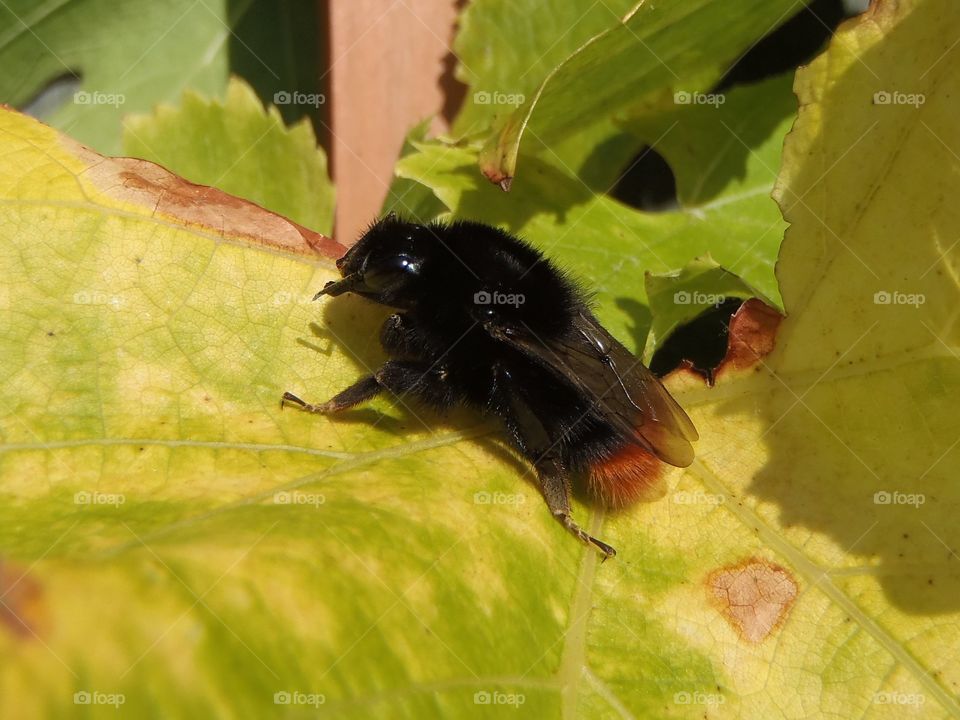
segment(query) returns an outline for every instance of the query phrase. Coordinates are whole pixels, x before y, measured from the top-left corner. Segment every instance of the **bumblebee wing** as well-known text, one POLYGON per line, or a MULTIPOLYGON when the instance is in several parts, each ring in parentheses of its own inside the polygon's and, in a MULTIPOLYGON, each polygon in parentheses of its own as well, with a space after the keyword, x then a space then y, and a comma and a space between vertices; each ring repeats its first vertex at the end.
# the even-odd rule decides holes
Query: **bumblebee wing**
POLYGON ((581 312, 575 320, 575 331, 565 338, 546 340, 537 337, 528 327, 508 328, 487 326, 487 331, 496 338, 523 352, 549 370, 565 378, 588 396, 603 417, 621 431, 625 438, 649 451, 665 462, 678 467, 687 467, 693 462, 694 453, 691 441, 698 439, 697 431, 684 411, 649 369, 603 328, 589 313, 581 312))

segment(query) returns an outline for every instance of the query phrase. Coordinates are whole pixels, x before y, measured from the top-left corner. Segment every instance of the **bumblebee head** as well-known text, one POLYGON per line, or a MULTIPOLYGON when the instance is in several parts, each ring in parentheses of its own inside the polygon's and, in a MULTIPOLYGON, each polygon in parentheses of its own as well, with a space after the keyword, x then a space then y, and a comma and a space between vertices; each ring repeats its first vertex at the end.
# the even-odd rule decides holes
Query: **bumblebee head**
POLYGON ((386 306, 404 309, 414 307, 420 294, 425 262, 437 240, 430 228, 419 224, 402 220, 393 212, 370 226, 350 250, 335 263, 342 276, 341 280, 328 282, 314 299, 324 295, 335 296, 351 291, 386 306))

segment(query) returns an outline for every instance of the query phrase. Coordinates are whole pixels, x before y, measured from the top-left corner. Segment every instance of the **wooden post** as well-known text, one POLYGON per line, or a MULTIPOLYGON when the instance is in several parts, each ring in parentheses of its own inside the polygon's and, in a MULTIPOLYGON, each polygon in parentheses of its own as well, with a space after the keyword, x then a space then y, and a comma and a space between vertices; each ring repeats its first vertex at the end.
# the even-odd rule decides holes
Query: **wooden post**
POLYGON ((450 50, 456 17, 463 0, 331 0, 326 3, 329 39, 328 110, 330 114, 330 155, 337 194, 335 236, 346 245, 377 215, 393 176, 393 168, 407 130, 423 118, 436 114, 434 131, 446 130, 446 120, 441 116, 451 84, 451 63, 450 50))

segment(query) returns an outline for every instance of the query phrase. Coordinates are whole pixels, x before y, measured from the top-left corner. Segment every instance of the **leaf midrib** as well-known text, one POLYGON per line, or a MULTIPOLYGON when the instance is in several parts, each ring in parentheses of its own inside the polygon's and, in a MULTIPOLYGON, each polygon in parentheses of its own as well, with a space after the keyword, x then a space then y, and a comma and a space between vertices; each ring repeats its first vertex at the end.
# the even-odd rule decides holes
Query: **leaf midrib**
MULTIPOLYGON (((276 485, 258 493, 246 496, 208 511, 167 524, 143 534, 137 540, 106 547, 94 554, 99 559, 105 559, 121 554, 127 550, 141 547, 142 543, 184 528, 189 528, 238 508, 257 504, 281 492, 294 490, 382 460, 406 457, 422 451, 453 445, 461 441, 483 436, 491 432, 490 425, 480 425, 465 431, 432 435, 429 439, 408 443, 403 443, 364 453, 354 454, 328 468, 276 485)), ((272 450, 278 446, 267 446, 272 450)))

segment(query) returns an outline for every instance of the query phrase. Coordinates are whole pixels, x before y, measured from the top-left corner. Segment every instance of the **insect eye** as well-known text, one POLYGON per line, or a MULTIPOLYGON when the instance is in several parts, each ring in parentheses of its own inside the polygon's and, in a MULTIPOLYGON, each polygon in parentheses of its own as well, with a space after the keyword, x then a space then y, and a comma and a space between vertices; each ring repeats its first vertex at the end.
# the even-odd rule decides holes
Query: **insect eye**
POLYGON ((406 279, 417 276, 420 271, 420 262, 405 254, 398 254, 366 263, 363 272, 364 284, 373 289, 386 289, 401 283, 406 279))

